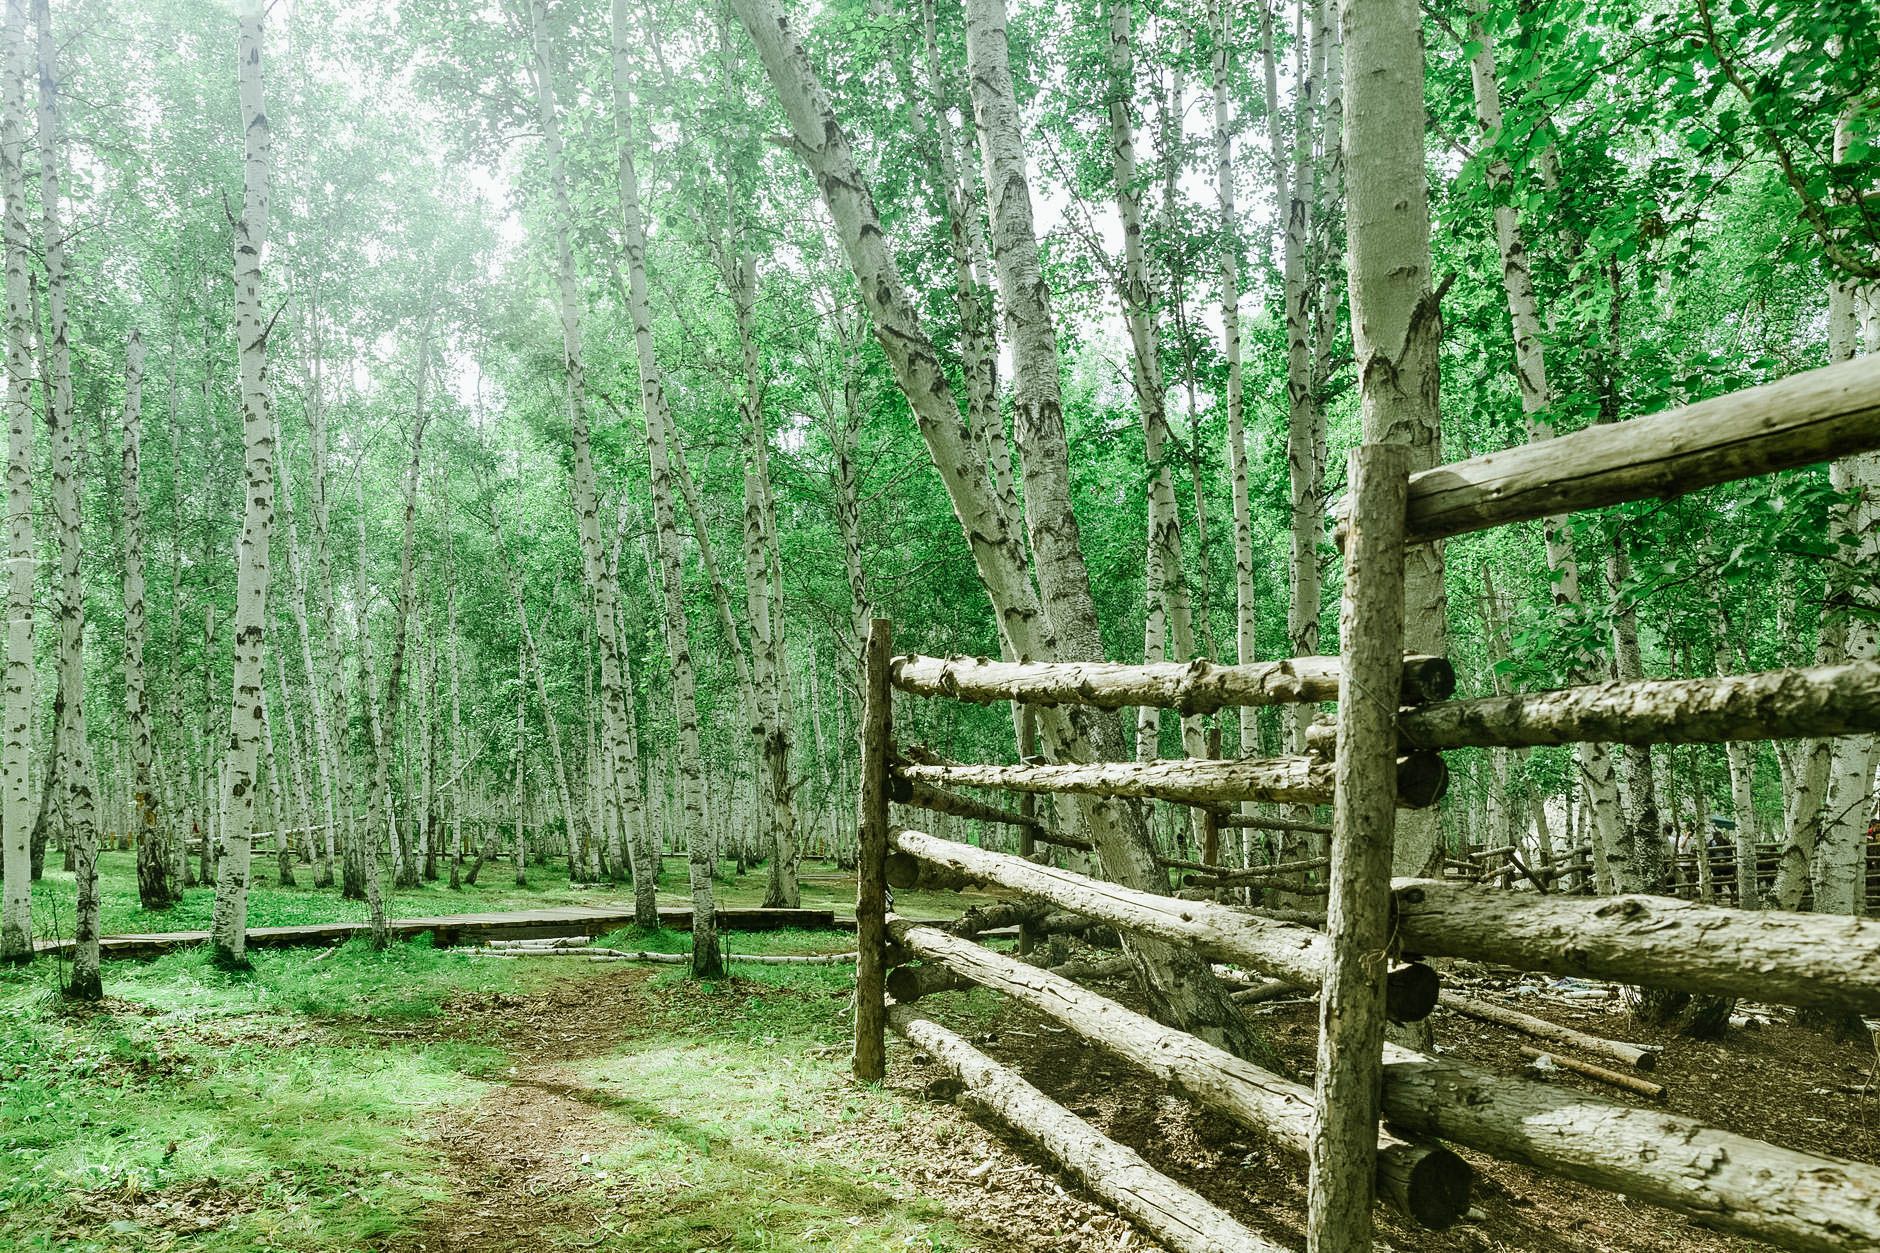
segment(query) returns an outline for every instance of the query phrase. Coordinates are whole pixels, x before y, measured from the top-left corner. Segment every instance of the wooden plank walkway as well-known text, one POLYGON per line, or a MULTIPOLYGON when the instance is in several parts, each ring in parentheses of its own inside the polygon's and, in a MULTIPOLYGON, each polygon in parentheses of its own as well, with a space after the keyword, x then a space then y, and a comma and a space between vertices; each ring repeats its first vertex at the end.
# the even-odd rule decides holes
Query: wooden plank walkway
MULTIPOLYGON (((629 906, 616 909, 581 907, 391 920, 389 926, 394 939, 408 939, 430 931, 440 946, 508 939, 595 935, 634 923, 633 909, 629 906)), ((721 930, 832 929, 837 925, 831 909, 722 908, 716 911, 721 930)), ((260 948, 334 945, 369 932, 369 923, 345 921, 294 926, 252 927, 247 930, 247 946, 260 948)), ((105 959, 145 958, 207 942, 210 934, 204 931, 101 936, 100 949, 105 959)), ((692 910, 682 907, 663 907, 658 910, 662 927, 690 930, 692 910)), ((35 950, 38 955, 69 954, 72 940, 36 941, 35 950)))

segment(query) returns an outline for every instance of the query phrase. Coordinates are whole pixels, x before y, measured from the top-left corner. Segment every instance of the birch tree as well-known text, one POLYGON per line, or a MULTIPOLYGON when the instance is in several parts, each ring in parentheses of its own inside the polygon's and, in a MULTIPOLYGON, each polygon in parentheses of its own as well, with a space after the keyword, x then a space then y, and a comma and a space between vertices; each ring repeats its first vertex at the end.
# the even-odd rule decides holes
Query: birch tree
POLYGON ((7 653, 0 765, 4 778, 4 899, 0 906, 0 961, 27 961, 32 957, 31 880, 32 867, 30 837, 34 813, 29 774, 34 699, 32 458, 31 329, 27 263, 29 244, 26 214, 23 146, 26 112, 26 58, 28 46, 25 0, 6 0, 4 37, 0 37, 0 70, 4 75, 4 107, 0 111, 0 196, 4 196, 4 242, 8 439, 7 505, 8 527, 7 653))
POLYGON ((263 308, 261 253, 267 238, 270 191, 270 134, 263 89, 262 60, 265 8, 261 0, 243 0, 238 9, 238 63, 243 139, 244 203, 234 228, 236 323, 244 439, 244 517, 237 555, 238 585, 233 633, 234 661, 226 776, 222 784, 220 815, 225 852, 217 876, 212 943, 215 959, 223 965, 245 965, 247 900, 265 670, 263 658, 274 500, 274 442, 267 364, 267 341, 274 322, 263 308))
POLYGON ((144 653, 147 642, 141 461, 142 395, 146 354, 141 337, 134 329, 126 349, 126 379, 121 434, 121 492, 124 534, 123 596, 124 600, 124 713, 130 748, 133 837, 136 843, 140 905, 148 911, 170 908, 177 897, 158 824, 157 802, 152 774, 152 737, 144 653))
MULTIPOLYGON (((755 42, 790 122, 797 149, 822 191, 880 342, 915 415, 965 534, 1010 656, 1023 659, 1098 658, 1104 654, 1068 489, 1068 465, 1057 386, 1055 340, 1031 225, 1030 196, 1010 82, 1002 0, 974 0, 968 12, 969 58, 976 88, 974 106, 982 137, 1001 291, 1014 355, 1015 430, 1025 468, 1025 508, 1038 570, 1038 593, 1034 593, 1023 547, 1006 527, 963 431, 956 399, 891 257, 864 178, 806 53, 768 0, 732 0, 734 8, 755 42)), ((1134 940, 1128 947, 1157 1012, 1239 1052, 1258 1047, 1206 964, 1173 947, 1134 940)), ((1167 890, 1145 829, 1132 810, 1111 800, 1088 799, 1075 807, 1112 879, 1133 887, 1167 890)), ((1122 759, 1123 747, 1119 723, 1084 710, 1050 710, 1041 721, 1059 760, 1122 759)))

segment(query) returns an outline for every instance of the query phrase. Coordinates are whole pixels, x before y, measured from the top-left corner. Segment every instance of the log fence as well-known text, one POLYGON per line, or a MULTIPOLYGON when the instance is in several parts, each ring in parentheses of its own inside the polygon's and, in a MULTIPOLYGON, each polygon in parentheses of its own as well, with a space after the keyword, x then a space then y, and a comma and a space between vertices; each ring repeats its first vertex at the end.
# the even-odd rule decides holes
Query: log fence
MULTIPOLYGON (((964 1082, 968 1099, 996 1113, 1177 1251, 1275 1247, 923 1015, 918 1000, 967 984, 995 990, 1308 1161, 1307 1238, 1311 1248, 1366 1249, 1373 1203, 1439 1230, 1469 1210, 1470 1168, 1445 1145, 1457 1145, 1668 1208, 1704 1225, 1802 1250, 1880 1249, 1880 1167, 1764 1143, 1673 1115, 1386 1044, 1384 1023, 1416 1021, 1438 1004, 1642 1071, 1652 1050, 1588 1036, 1442 989, 1428 958, 1459 957, 1535 971, 1846 1012, 1880 1015, 1880 919, 1724 908, 1667 895, 1589 896, 1593 857, 1577 850, 1533 864, 1514 846, 1449 860, 1461 878, 1392 879, 1393 830, 1399 808, 1436 804, 1448 782, 1443 750, 1598 742, 1696 743, 1880 732, 1880 662, 1813 667, 1695 680, 1647 680, 1458 701, 1448 661, 1404 651, 1403 582, 1406 546, 1548 515, 1671 494, 1880 447, 1880 357, 1644 418, 1413 474, 1403 448, 1369 444, 1353 451, 1339 534, 1345 554, 1340 655, 1238 665, 1033 662, 889 655, 890 624, 876 620, 865 653, 855 1074, 879 1081, 890 1027, 964 1082), (1115 962, 1047 969, 1041 956, 995 952, 967 934, 896 917, 887 906, 887 885, 981 885, 1034 904, 1019 925, 1037 935, 1047 910, 1068 911, 1136 939, 1228 964, 1242 1004, 1296 993, 1319 1001, 1318 1062, 1309 1088, 1083 987, 1071 975, 1118 969, 1115 962), (1301 757, 1128 762, 1044 761, 1026 743, 1019 764, 969 764, 894 750, 893 693, 906 696, 1115 710, 1144 705, 1203 715, 1236 706, 1336 702, 1335 718, 1311 729, 1301 757), (1207 839, 1201 861, 1159 857, 1194 886, 1178 896, 1055 866, 1052 848, 1092 849, 1082 833, 1053 834, 1037 817, 1037 795, 1166 800, 1203 811, 1210 833, 1233 826, 1329 836, 1322 856, 1256 868, 1219 865, 1219 840, 1207 839), (1020 855, 939 838, 891 819, 890 802, 1017 826, 1020 855), (1307 887, 1325 893, 1325 915, 1226 904, 1222 892, 1307 887), (1243 813, 1247 801, 1330 806, 1331 823, 1243 813), (1018 811, 970 798, 961 788, 1017 793, 1018 811)), ((1663 1091, 1648 1080, 1569 1057, 1564 1063, 1647 1100, 1663 1091)))

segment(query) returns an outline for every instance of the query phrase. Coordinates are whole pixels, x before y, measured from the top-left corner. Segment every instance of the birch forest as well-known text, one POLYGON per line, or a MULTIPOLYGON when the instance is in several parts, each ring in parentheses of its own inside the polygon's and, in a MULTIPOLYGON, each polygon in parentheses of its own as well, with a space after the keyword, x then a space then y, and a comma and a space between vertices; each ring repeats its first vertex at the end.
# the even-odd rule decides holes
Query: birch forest
POLYGON ((1880 781, 1880 6, 1829 0, 0 0, 7 542, 0 746, 0 1249, 1213 1251, 1880 1249, 1880 781), (1395 747, 1397 811, 1364 809, 1352 734, 1395 747), (1575 492, 1582 448, 1633 461, 1626 490, 1575 492), (1392 1024, 1347 1053, 1353 989, 1392 1024), (1418 511, 1451 488, 1489 520, 1446 525, 1418 511), (1756 452, 1817 411, 1832 432, 1775 457, 1756 452), (1384 617, 1355 608, 1388 551, 1384 617), (1401 701, 1357 687, 1404 662, 1401 701), (1339 1174, 1338 1125, 1354 1127, 1361 1163, 1339 1174), (1683 469, 1707 447, 1740 469, 1683 469))

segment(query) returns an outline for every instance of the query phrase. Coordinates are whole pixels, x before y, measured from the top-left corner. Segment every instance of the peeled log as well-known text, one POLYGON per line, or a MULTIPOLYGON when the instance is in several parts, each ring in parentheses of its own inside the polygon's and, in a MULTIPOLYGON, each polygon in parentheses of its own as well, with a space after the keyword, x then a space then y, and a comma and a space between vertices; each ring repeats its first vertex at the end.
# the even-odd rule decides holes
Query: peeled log
POLYGON ((1595 426, 1550 440, 1523 445, 1411 475, 1407 513, 1409 541, 1425 541, 1632 500, 1675 496, 1711 485, 1822 462, 1880 447, 1880 358, 1869 355, 1643 418, 1595 426))
POLYGON ((1657 1059, 1656 1051, 1631 1044, 1598 1037, 1499 1005, 1445 990, 1440 994, 1439 1002, 1443 1007, 1472 1018, 1497 1024, 1536 1038, 1572 1047, 1612 1059, 1646 1072, 1653 1070, 1657 1059))
MULTIPOLYGON (((912 782, 992 787, 1023 792, 1099 794, 1113 796, 1155 798, 1193 805, 1258 800, 1305 804, 1327 803, 1332 795, 1334 767, 1313 758, 1304 756, 1266 759, 1174 759, 1143 763, 1117 762, 1034 765, 907 765, 899 773, 912 782)), ((1447 789, 1447 769, 1439 755, 1417 752, 1397 760, 1398 804, 1421 809, 1437 802, 1447 789)))
POLYGON ((1729 909, 1661 896, 1574 897, 1515 894, 1434 880, 1397 880, 1394 885, 1397 933, 1405 950, 1427 956, 1464 957, 1523 969, 1866 1014, 1880 1014, 1880 920, 1843 916, 1729 909))
POLYGON ((896 776, 893 799, 900 803, 967 819, 1038 829, 1041 824, 1038 819, 1002 809, 992 804, 923 784, 908 784, 896 776))
MULTIPOLYGON (((957 698, 980 703, 1014 700, 1034 704, 1078 704, 1107 709, 1148 706, 1175 709, 1186 715, 1210 713, 1225 707, 1319 702, 1339 699, 1339 658, 1305 657, 1242 665, 1216 665, 1204 660, 1136 665, 1115 663, 1016 662, 964 657, 941 658, 909 655, 895 658, 891 665, 892 682, 899 690, 919 695, 957 698)), ((1455 691, 1455 672, 1446 657, 1406 656, 1401 703, 1410 706, 1447 698, 1455 691)))
POLYGON ((1612 682, 1548 691, 1447 702, 1401 714, 1398 722, 1400 742, 1407 749, 1434 750, 1481 746, 1526 747, 1586 742, 1649 743, 1708 743, 1829 737, 1880 731, 1880 660, 1770 671, 1713 678, 1612 682))
MULTIPOLYGON (((1144 1069, 1210 1109, 1263 1132, 1296 1153, 1306 1153, 1312 1126, 1312 1090, 1258 1067, 1182 1031, 1167 1027, 1070 981, 930 928, 890 919, 890 932, 908 949, 1041 1012, 1087 1040, 1144 1069)), ((1408 1143, 1388 1133, 1378 1133, 1378 1195, 1429 1228, 1447 1229, 1467 1210, 1472 1171, 1456 1155, 1441 1147, 1408 1143)))
POLYGON ((928 1054, 965 1085, 964 1097, 1038 1144, 1065 1169, 1085 1182, 1090 1189, 1177 1253, 1283 1253, 1282 1247, 1253 1232, 1199 1195, 1155 1171, 1138 1153, 1113 1141, 1027 1083, 1019 1074, 985 1056, 961 1037, 899 1005, 889 1010, 889 1022, 900 1035, 928 1054))
POLYGON ((1790 1249, 1814 1251, 1880 1250, 1880 1167, 1786 1149, 1717 1129, 1666 1111, 1622 1106, 1561 1087, 1422 1055, 1386 1044, 1383 1111, 1390 1125, 1526 1164, 1550 1174, 1646 1200, 1694 1218, 1705 1226, 1745 1234, 1790 1249))
MULTIPOLYGON (((891 847, 925 865, 941 867, 974 882, 993 883, 1019 893, 1049 900, 1061 908, 1109 923, 1124 932, 1135 931, 1194 946, 1210 958, 1236 963, 1309 987, 1318 987, 1329 959, 1330 941, 1321 933, 1304 926, 1271 920, 1211 902, 1182 900, 1140 891, 915 831, 901 830, 890 833, 891 847)), ((1401 976, 1394 970, 1389 979, 1423 982, 1425 976, 1416 972, 1401 976)))

